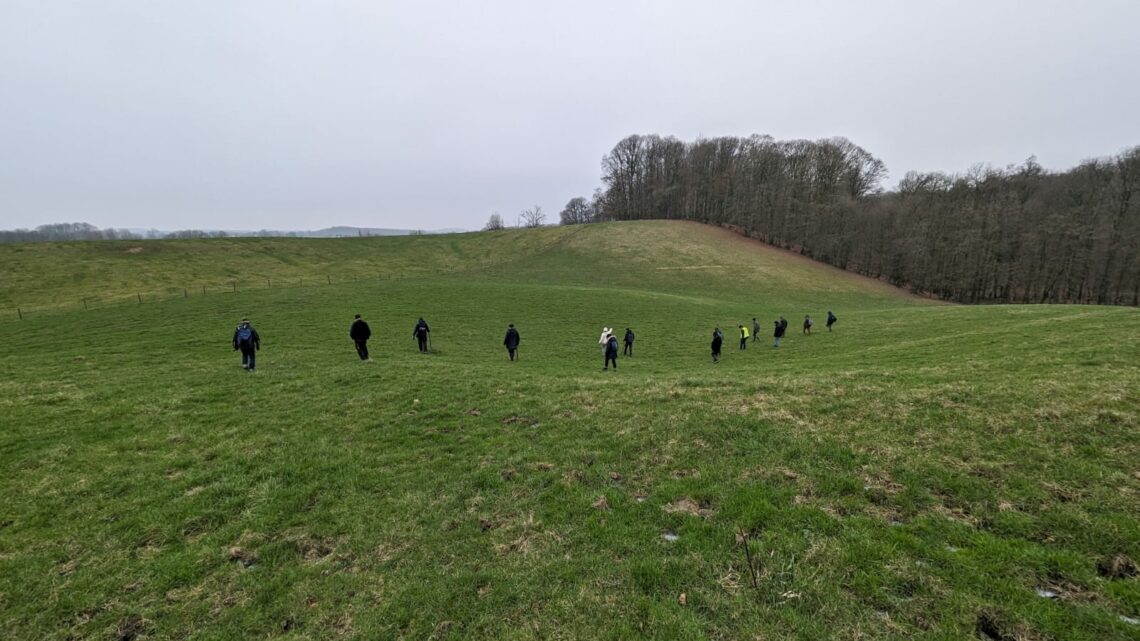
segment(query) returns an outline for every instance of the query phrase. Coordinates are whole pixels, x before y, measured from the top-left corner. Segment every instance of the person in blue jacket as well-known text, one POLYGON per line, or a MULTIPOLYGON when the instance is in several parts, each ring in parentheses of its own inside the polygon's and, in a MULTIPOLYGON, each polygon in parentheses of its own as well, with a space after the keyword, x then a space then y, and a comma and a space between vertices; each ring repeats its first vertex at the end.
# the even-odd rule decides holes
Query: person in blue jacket
POLYGON ((611 333, 608 338, 605 348, 605 356, 604 371, 608 369, 611 361, 616 372, 618 353, 619 349, 618 340, 615 335, 611 333))

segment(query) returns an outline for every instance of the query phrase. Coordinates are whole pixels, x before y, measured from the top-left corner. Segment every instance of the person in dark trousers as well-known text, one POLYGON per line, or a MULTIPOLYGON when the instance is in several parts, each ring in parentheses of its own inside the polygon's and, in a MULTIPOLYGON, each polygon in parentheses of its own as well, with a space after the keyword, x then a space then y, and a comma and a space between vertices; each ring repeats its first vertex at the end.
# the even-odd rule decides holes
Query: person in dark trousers
POLYGON ((609 364, 612 362, 615 372, 617 368, 618 346, 618 340, 614 334, 610 334, 606 344, 604 370, 608 370, 609 364))
POLYGON ((633 355, 633 346, 635 338, 634 334, 630 328, 627 328, 623 340, 624 345, 622 355, 632 357, 633 355))
POLYGON ((774 348, 778 348, 780 346, 780 342, 784 335, 786 330, 786 322, 781 316, 780 320, 774 321, 774 348))
POLYGON ((260 348, 260 338, 258 333, 252 326, 247 318, 243 318, 235 330, 232 341, 234 351, 240 350, 242 354, 242 368, 250 372, 255 372, 256 353, 260 348))
POLYGON ((742 324, 738 326, 740 333, 740 339, 739 350, 745 350, 747 346, 747 342, 750 334, 748 329, 742 324))
POLYGON ((508 351, 510 361, 516 361, 516 354, 520 341, 520 335, 513 324, 509 324, 503 343, 508 351))
POLYGON ((805 315, 803 326, 803 333, 806 335, 810 335, 813 322, 810 315, 805 315))
POLYGON ((422 353, 428 353, 430 328, 424 319, 421 317, 418 321, 413 331, 413 336, 418 341, 419 351, 422 353))
POLYGON ((837 321, 837 317, 829 309, 826 324, 828 331, 830 332, 832 331, 832 327, 835 323, 837 321))
POLYGON ((755 342, 758 338, 761 332, 761 327, 756 317, 753 317, 752 322, 752 341, 755 342))
POLYGON ((350 337, 354 342, 357 353, 362 361, 370 361, 367 342, 371 335, 370 327, 367 322, 363 320, 361 314, 356 314, 349 333, 350 337))
POLYGON ((724 336, 718 326, 714 330, 711 345, 711 353, 714 364, 719 362, 724 336))

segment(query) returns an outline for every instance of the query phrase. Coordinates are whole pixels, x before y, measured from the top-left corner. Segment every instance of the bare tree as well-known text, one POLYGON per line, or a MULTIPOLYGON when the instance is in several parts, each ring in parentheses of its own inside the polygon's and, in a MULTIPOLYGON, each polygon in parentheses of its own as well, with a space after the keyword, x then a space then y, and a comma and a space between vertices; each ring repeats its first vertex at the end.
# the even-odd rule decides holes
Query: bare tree
POLYGON ((568 202, 560 215, 560 224, 564 225, 583 224, 591 222, 592 216, 592 208, 584 197, 575 197, 568 202))
POLYGON ((541 227, 545 220, 545 215, 540 206, 536 205, 532 208, 524 210, 521 213, 522 226, 529 228, 534 228, 541 227))
POLYGON ((485 231, 491 231, 504 229, 505 226, 501 215, 496 212, 492 213, 483 229, 485 231))

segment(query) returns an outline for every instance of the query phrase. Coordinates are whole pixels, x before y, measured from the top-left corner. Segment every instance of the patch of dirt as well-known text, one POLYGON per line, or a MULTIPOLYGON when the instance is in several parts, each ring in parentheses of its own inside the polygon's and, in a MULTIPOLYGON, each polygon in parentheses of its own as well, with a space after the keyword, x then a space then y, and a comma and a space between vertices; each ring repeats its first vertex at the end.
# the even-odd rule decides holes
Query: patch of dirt
POLYGON ((195 486, 188 489, 183 495, 187 497, 192 497, 196 495, 205 489, 205 486, 195 486))
POLYGON ((317 539, 305 537, 297 544, 305 563, 317 563, 329 557, 334 552, 335 546, 335 542, 331 539, 317 539))
POLYGON ((707 518, 713 514, 713 511, 707 503, 703 505, 699 503, 691 498, 686 496, 678 499, 671 503, 665 505, 662 509, 669 513, 683 513, 703 518, 707 518))
POLYGON ((471 416, 477 416, 475 417, 481 416, 482 412, 478 409, 476 408, 472 408, 468 410, 467 414, 471 416))
POLYGON ((145 635, 150 626, 151 622, 138 615, 131 615, 122 619, 116 624, 115 637, 118 641, 132 641, 142 635, 145 635))
POLYGON ((144 248, 140 246, 134 246, 136 247, 131 247, 125 250, 125 253, 132 254, 138 254, 143 252, 144 248))
POLYGON ((256 563, 256 554, 239 546, 229 547, 228 554, 229 560, 240 564, 243 568, 247 568, 256 563))
POLYGON ((555 466, 551 463, 547 462, 539 462, 534 464, 535 468, 542 471, 548 471, 553 470, 555 466))
POLYGON ((483 518, 479 518, 479 527, 481 531, 485 532, 495 528, 497 524, 489 519, 483 518))
POLYGON ((506 481, 510 481, 515 477, 516 473, 515 469, 511 468, 507 468, 500 471, 500 476, 502 480, 506 481))
POLYGON ((612 481, 617 482, 622 480, 623 476, 619 473, 615 471, 616 472, 610 472, 608 476, 612 481))
POLYGON ((436 625, 429 639, 440 639, 446 636, 452 628, 456 627, 456 622, 448 620, 445 620, 436 625))
POLYGON ((599 510, 606 511, 610 510, 610 506, 606 497, 603 495, 598 498, 591 506, 591 507, 599 510))
POLYGON ((1098 562, 1097 567, 1098 574, 1103 577, 1110 579, 1122 579, 1133 578, 1140 574, 1140 570, 1134 562, 1127 555, 1119 554, 1112 557, 1103 558, 1098 562))
POLYGON ((59 575, 64 576, 70 575, 75 572, 78 567, 78 562, 74 560, 70 560, 57 567, 57 571, 59 575))
POLYGON ((512 415, 502 420, 502 425, 523 425, 531 427, 536 427, 540 425, 540 422, 535 419, 528 417, 516 415, 512 415))
POLYGON ((695 469, 676 469, 678 470, 673 470, 672 475, 675 478, 685 478, 689 477, 696 478, 700 476, 699 470, 695 469))

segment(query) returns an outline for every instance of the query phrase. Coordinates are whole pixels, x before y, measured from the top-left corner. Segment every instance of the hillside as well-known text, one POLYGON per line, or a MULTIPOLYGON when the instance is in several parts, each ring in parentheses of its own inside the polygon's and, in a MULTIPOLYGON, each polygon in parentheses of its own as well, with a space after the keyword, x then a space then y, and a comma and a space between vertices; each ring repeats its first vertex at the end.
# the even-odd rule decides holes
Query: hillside
POLYGON ((961 306, 936 304, 710 227, 670 221, 451 236, 335 240, 243 239, 169 242, 148 256, 125 245, 67 245, 0 253, 5 266, 23 262, 23 276, 3 281, 3 304, 30 299, 41 305, 24 319, 0 321, 0 572, 0 627, 13 639, 397 639, 606 639, 1134 639, 1140 617, 1140 433, 1139 310, 1080 306, 961 306), (252 274, 236 293, 81 307, 68 302, 98 282, 124 296, 149 281, 160 294, 186 281, 252 274), (235 321, 249 315, 264 339, 256 374, 245 373, 228 345, 235 321), (636 330, 635 355, 603 373, 597 339, 602 324, 636 330), (354 312, 371 321, 373 362, 358 361, 346 333, 354 312), (362 276, 309 287, 253 288, 258 278, 318 277, 333 270, 362 276), (765 334, 741 353, 730 328, 757 315, 765 334), (432 354, 419 355, 409 334, 420 315, 432 325, 432 354), (522 333, 521 361, 508 363, 501 342, 508 321, 522 333), (841 318, 834 331, 799 332, 805 312, 820 321, 830 307, 841 318), (722 362, 712 365, 707 345, 714 324, 728 330, 722 362), (768 342, 773 319, 782 313, 792 324, 778 351, 768 342), (398 279, 363 278, 380 268, 401 274, 398 279))
POLYGON ((444 235, 328 239, 254 238, 39 243, 0 245, 0 306, 28 310, 79 307, 134 301, 139 294, 149 301, 179 297, 241 290, 343 284, 350 282, 484 272, 499 280, 521 274, 528 281, 538 277, 551 283, 655 288, 736 291, 743 285, 781 293, 812 290, 835 293, 873 294, 877 300, 898 299, 897 290, 749 241, 718 228, 691 223, 659 221, 444 235))

